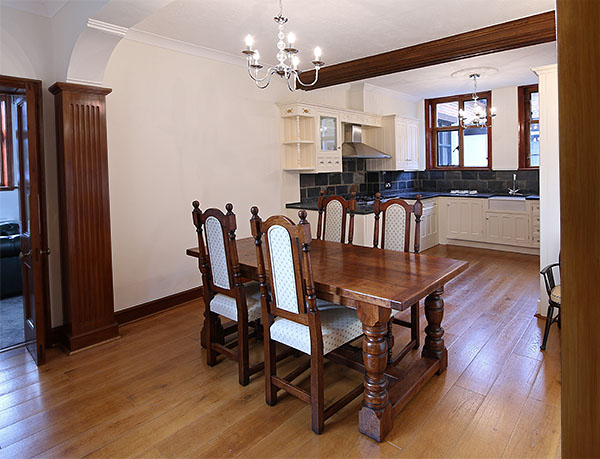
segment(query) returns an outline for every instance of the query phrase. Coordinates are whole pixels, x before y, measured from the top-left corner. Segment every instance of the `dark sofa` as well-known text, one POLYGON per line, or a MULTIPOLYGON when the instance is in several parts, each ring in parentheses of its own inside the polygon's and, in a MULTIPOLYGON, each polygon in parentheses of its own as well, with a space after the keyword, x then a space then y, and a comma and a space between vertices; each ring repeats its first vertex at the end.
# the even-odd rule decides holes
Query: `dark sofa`
POLYGON ((20 250, 20 234, 19 223, 14 221, 2 221, 0 224, 0 299, 16 296, 22 294, 22 280, 21 265, 19 256, 20 250))

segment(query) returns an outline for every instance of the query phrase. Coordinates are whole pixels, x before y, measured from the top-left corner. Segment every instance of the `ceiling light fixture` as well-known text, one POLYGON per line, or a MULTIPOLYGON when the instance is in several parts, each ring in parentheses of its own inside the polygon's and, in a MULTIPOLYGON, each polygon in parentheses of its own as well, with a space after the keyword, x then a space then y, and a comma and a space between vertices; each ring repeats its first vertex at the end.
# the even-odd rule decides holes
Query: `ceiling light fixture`
MULTIPOLYGON (((491 127, 493 119, 496 115, 496 111, 495 107, 491 107, 488 114, 487 107, 487 102, 485 105, 479 102, 477 92, 477 80, 480 76, 479 72, 468 75, 473 81, 472 107, 460 109, 459 114, 460 123, 463 128, 478 128, 491 127)), ((465 101, 464 105, 466 106, 469 101, 465 101)))
POLYGON ((245 39, 246 49, 241 52, 247 56, 247 62, 249 75, 260 89, 265 89, 270 83, 273 75, 277 74, 281 77, 286 79, 289 90, 294 92, 297 88, 297 83, 305 87, 309 87, 315 85, 318 79, 318 75, 319 69, 325 64, 321 59, 321 48, 317 46, 314 50, 314 58, 313 62, 315 73, 315 78, 313 82, 309 84, 305 84, 300 80, 299 75, 303 71, 298 69, 299 64, 298 49, 294 47, 296 38, 294 33, 290 32, 287 37, 287 44, 285 41, 284 24, 288 22, 288 18, 283 16, 282 5, 282 0, 279 0, 280 11, 278 15, 274 17, 274 21, 278 24, 278 38, 277 47, 278 51, 276 56, 279 63, 273 67, 269 67, 264 75, 259 75, 260 70, 263 68, 259 61, 260 56, 258 50, 251 48, 254 41, 252 35, 247 35, 245 39))

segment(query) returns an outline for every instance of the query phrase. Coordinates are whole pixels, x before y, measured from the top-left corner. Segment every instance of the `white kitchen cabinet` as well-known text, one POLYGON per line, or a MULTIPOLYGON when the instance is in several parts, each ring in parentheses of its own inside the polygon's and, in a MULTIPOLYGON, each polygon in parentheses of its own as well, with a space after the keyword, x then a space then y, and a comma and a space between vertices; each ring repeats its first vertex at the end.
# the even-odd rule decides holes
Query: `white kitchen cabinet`
POLYGON ((530 246, 530 218, 528 214, 522 213, 507 213, 492 211, 486 211, 485 215, 486 221, 486 242, 509 245, 530 246))
POLYGON ((419 133, 420 127, 420 121, 417 119, 402 117, 395 115, 382 116, 382 129, 375 131, 368 131, 365 137, 368 144, 381 151, 390 155, 391 159, 379 159, 367 160, 368 170, 418 170, 419 133))
POLYGON ((484 241, 484 227, 483 223, 484 207, 484 200, 473 198, 464 198, 462 199, 448 199, 446 203, 447 205, 447 233, 446 235, 448 239, 458 239, 470 241, 484 241))
POLYGON ((438 224, 437 199, 429 199, 424 201, 423 202, 423 213, 420 227, 421 235, 421 245, 420 250, 422 251, 432 247, 439 243, 438 224))
POLYGON ((316 129, 315 138, 317 139, 316 150, 316 158, 317 162, 316 167, 316 172, 342 172, 342 166, 341 157, 342 131, 339 111, 315 110, 316 122, 316 129))

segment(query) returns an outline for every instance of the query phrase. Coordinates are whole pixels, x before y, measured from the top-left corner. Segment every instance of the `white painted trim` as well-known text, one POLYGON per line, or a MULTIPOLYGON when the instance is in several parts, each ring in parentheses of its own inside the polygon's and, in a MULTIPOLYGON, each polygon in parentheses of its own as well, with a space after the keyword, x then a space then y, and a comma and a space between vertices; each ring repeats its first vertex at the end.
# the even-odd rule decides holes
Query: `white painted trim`
POLYGON ((90 18, 88 18, 87 27, 94 29, 99 30, 103 32, 122 37, 126 36, 129 29, 128 28, 90 18))
POLYGON ((178 40, 156 34, 149 32, 131 28, 124 37, 125 39, 184 53, 209 59, 245 67, 247 66, 247 61, 245 57, 233 55, 220 51, 178 40))
POLYGON ((102 82, 88 80, 73 78, 67 78, 66 81, 67 83, 78 84, 94 86, 103 86, 102 82))
POLYGON ((541 74, 545 74, 549 73, 554 72, 557 70, 557 64, 551 64, 549 65, 532 68, 531 69, 536 75, 540 76, 541 74))

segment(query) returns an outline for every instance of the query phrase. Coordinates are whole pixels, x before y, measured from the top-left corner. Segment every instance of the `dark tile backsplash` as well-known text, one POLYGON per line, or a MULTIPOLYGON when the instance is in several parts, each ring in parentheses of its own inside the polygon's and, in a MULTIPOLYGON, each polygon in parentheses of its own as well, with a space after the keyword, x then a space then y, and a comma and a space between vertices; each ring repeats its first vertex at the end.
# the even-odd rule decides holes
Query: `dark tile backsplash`
POLYGON ((512 185, 513 174, 517 174, 517 187, 524 193, 539 194, 539 171, 535 170, 521 171, 438 171, 434 170, 414 172, 394 171, 375 172, 366 170, 366 162, 362 159, 343 159, 343 173, 300 174, 300 192, 302 201, 313 200, 318 197, 321 189, 327 194, 348 195, 353 187, 360 193, 374 193, 385 190, 447 191, 456 189, 465 190, 476 190, 481 193, 494 192, 506 192, 512 185), (391 188, 385 188, 385 182, 391 183, 391 188))

